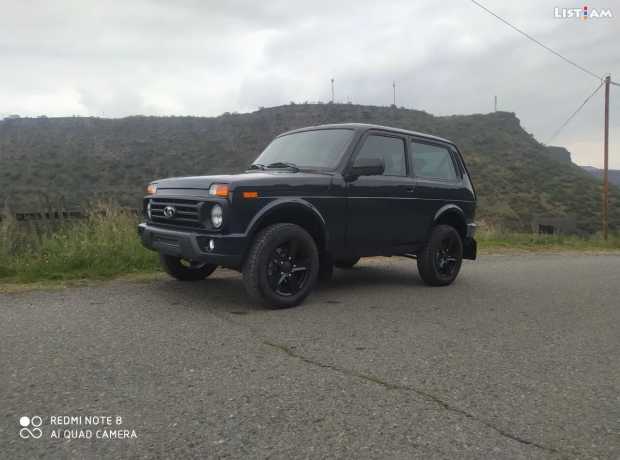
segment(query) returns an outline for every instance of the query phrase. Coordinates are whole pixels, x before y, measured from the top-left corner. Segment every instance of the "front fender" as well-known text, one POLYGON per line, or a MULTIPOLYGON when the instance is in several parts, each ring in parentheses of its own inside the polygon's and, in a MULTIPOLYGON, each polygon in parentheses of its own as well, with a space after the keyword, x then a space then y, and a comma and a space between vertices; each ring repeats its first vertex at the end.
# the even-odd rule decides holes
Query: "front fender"
POLYGON ((300 223, 296 221, 302 216, 312 220, 321 233, 321 239, 324 243, 326 247, 329 241, 326 221, 319 210, 311 203, 301 198, 278 198, 262 208, 252 219, 248 225, 246 233, 248 236, 252 237, 261 229, 265 226, 265 223, 270 221, 276 214, 281 217, 289 218, 291 223, 300 223))

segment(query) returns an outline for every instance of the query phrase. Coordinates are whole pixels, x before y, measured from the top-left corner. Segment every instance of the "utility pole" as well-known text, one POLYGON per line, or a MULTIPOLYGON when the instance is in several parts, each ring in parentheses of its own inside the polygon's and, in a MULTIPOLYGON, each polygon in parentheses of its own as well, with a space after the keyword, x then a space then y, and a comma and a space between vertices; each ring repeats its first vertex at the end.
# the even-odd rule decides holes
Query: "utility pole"
POLYGON ((331 79, 331 101, 333 104, 335 99, 334 86, 334 81, 335 81, 333 77, 331 79))
POLYGON ((494 112, 497 112, 497 97, 495 94, 494 99, 494 112))
POLYGON ((396 85, 394 80, 393 82, 393 104, 395 108, 396 106, 396 85))
POLYGON ((604 163, 603 186, 603 236, 604 240, 608 240, 608 196, 609 192, 608 187, 609 187, 608 180, 608 161, 609 127, 609 101, 611 77, 608 75, 605 79, 605 93, 604 116, 604 163))

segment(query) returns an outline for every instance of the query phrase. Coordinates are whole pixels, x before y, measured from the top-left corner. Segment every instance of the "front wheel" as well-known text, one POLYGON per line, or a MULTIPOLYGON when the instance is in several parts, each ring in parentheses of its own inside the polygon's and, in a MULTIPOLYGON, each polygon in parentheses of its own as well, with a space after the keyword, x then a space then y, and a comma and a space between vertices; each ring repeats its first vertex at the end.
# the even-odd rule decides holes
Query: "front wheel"
POLYGON ((202 280, 209 276, 217 267, 217 265, 209 264, 203 262, 191 261, 178 257, 160 254, 160 262, 162 267, 168 274, 177 279, 183 281, 197 281, 202 280))
POLYGON ((319 270, 319 259, 317 247, 312 237, 300 226, 288 223, 278 223, 265 228, 256 236, 243 267, 243 281, 249 295, 255 300, 271 308, 283 308, 295 306, 301 303, 310 292, 316 283, 319 270))
POLYGON ((442 286, 451 284, 458 275, 462 263, 463 247, 461 236, 454 227, 446 225, 439 225, 433 228, 429 239, 423 250, 418 254, 417 263, 420 276, 425 283, 432 286, 442 286))

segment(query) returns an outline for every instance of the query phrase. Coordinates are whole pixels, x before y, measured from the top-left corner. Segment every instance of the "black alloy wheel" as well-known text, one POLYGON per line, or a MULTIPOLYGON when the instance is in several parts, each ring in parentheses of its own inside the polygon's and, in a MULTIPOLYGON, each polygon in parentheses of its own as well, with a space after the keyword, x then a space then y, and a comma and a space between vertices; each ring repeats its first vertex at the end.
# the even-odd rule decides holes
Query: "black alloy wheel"
POLYGON ((267 278, 271 287, 276 294, 283 296, 293 296, 300 292, 308 281, 311 261, 302 247, 300 251, 300 242, 296 239, 292 239, 274 249, 271 255, 267 267, 267 278))
POLYGON ((304 228, 292 223, 278 223, 266 227, 257 234, 249 251, 243 266, 243 280, 248 294, 255 300, 270 308, 284 308, 298 305, 309 294, 316 283, 319 272, 319 258, 317 246, 313 238, 304 228))
POLYGON ((447 225, 437 225, 433 229, 426 245, 423 249, 417 256, 417 263, 420 276, 425 283, 434 286, 443 286, 451 284, 456 278, 462 265, 463 245, 461 237, 459 233, 454 227, 447 225))
POLYGON ((453 234, 450 233, 443 236, 435 253, 435 264, 439 274, 446 277, 452 277, 459 264, 459 243, 453 234))

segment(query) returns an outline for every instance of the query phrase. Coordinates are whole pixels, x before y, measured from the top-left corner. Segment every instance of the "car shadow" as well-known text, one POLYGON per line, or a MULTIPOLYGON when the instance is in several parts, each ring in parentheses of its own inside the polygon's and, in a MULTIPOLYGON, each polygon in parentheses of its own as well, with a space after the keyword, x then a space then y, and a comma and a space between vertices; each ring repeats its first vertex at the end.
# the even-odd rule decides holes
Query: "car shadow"
POLYGON ((334 269, 334 276, 329 282, 319 283, 318 287, 320 291, 326 291, 344 288, 356 288, 365 287, 372 288, 403 287, 422 286, 423 284, 417 273, 415 265, 409 267, 397 266, 399 267, 391 266, 360 265, 349 269, 334 269))
MULTIPOLYGON (((246 294, 240 273, 231 270, 219 269, 210 278, 199 282, 181 282, 171 279, 157 280, 154 284, 151 292, 161 298, 165 299, 172 305, 183 305, 240 315, 255 313, 264 313, 285 310, 271 310, 259 304, 253 303, 246 294)), ((320 303, 339 303, 343 301, 333 299, 344 297, 352 290, 358 295, 366 290, 399 289, 406 297, 412 294, 402 289, 423 288, 424 286, 417 273, 415 266, 377 266, 373 264, 355 266, 350 269, 334 269, 334 275, 330 281, 319 282, 314 291, 306 302, 318 299, 320 303)))

